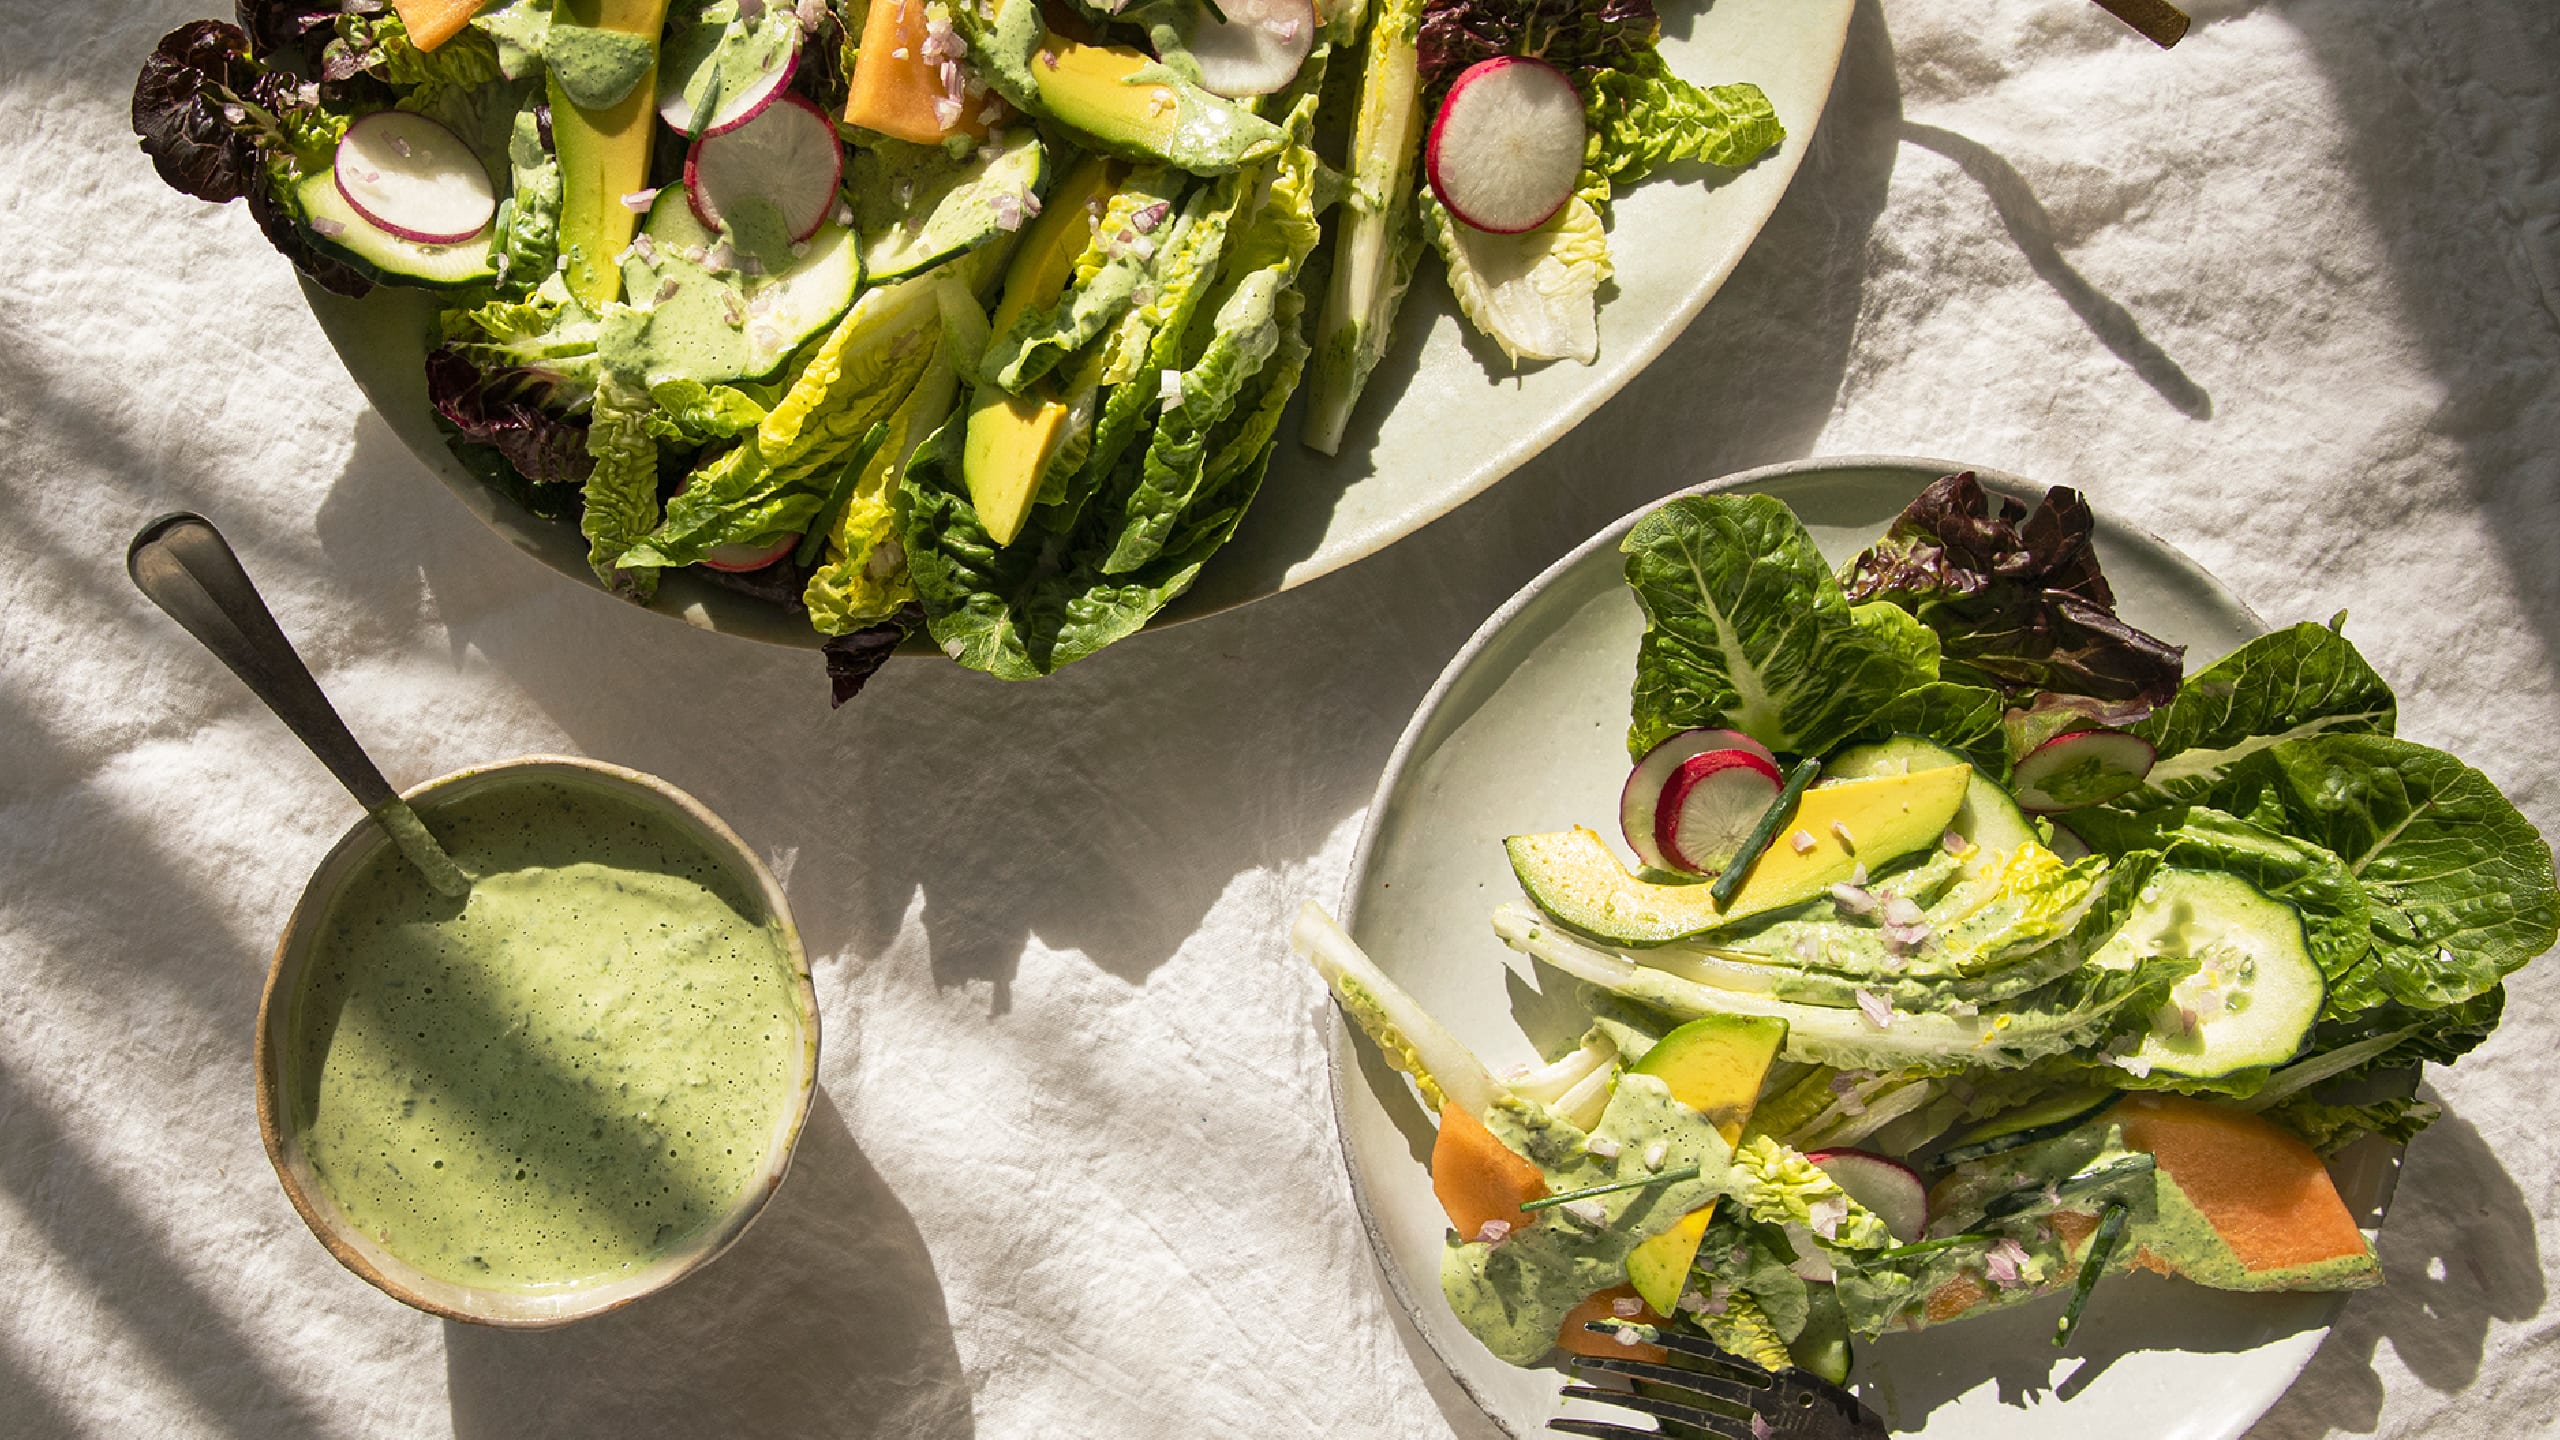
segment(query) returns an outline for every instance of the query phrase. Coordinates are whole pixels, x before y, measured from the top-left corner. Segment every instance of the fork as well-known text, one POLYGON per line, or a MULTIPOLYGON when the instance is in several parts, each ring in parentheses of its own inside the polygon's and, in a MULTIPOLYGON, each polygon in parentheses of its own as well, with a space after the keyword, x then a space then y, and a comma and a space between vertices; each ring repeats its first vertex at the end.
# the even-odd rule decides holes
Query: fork
MULTIPOLYGON (((1849 1392, 1798 1369, 1774 1373, 1730 1355, 1704 1339, 1665 1330, 1647 1336, 1646 1341, 1695 1363, 1681 1367, 1621 1356, 1574 1356, 1572 1364, 1577 1376, 1621 1375, 1646 1387, 1633 1392, 1568 1382, 1561 1396, 1621 1407, 1728 1440, 1884 1440, 1885 1422, 1849 1392), (1651 1386, 1681 1391, 1684 1398, 1671 1398, 1651 1392, 1651 1386)), ((1551 1420, 1551 1431, 1603 1440, 1648 1440, 1672 1432, 1576 1418, 1551 1420)), ((1601 1320, 1585 1326, 1594 1333, 1615 1334, 1621 1327, 1601 1320)))

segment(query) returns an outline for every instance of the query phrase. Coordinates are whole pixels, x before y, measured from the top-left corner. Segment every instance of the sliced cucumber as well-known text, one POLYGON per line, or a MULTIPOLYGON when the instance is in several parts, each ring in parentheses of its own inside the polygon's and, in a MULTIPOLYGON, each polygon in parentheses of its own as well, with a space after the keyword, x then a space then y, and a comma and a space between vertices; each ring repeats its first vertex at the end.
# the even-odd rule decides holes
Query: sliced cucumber
POLYGON ((1045 148, 1035 140, 995 153, 983 151, 966 166, 941 175, 905 179, 918 190, 905 208, 905 219, 862 235, 861 256, 866 273, 876 283, 920 272, 957 253, 969 250, 1001 231, 1018 229, 1037 214, 1036 203, 1023 203, 1046 188, 1049 176, 1045 148))
POLYGON ((2204 1079, 2283 1064, 2297 1055, 2325 999, 2325 980, 2310 954, 2299 913, 2236 876, 2215 872, 2165 868, 2156 872, 2124 924, 2092 958, 2092 965, 2126 969, 2146 955, 2167 953, 2195 957, 2200 969, 2176 986, 2128 1062, 2135 1072, 2204 1079))
MULTIPOLYGON (((1950 827, 1976 848, 1964 857, 1967 876, 1975 874, 2037 835, 2025 815, 1998 784, 1976 771, 1967 787, 1966 797, 1950 827)), ((1904 773, 1970 763, 1964 756, 1924 738, 1897 734, 1884 741, 1853 747, 1826 762, 1825 781, 1904 773)))
POLYGON ((864 279, 852 232, 830 224, 820 228, 786 270, 766 277, 709 268, 703 258, 720 238, 693 214, 680 185, 661 191, 642 226, 645 244, 637 243, 623 260, 624 294, 632 309, 608 316, 607 327, 635 345, 642 343, 652 358, 651 383, 682 378, 706 383, 767 376, 780 369, 803 343, 836 321, 852 302, 864 279))
POLYGON ((2076 1088, 2062 1091, 2003 1112, 1961 1134, 1935 1158, 1937 1167, 1952 1168, 1978 1159, 2054 1139, 2070 1132, 2116 1102, 2118 1091, 2076 1088))
POLYGON ((332 171, 324 169, 303 179, 295 188, 295 200, 303 215, 305 227, 323 250, 349 263, 376 280, 395 285, 449 289, 491 284, 496 280, 493 249, 494 227, 486 227, 471 239, 451 244, 426 244, 397 236, 370 222, 344 198, 332 171))

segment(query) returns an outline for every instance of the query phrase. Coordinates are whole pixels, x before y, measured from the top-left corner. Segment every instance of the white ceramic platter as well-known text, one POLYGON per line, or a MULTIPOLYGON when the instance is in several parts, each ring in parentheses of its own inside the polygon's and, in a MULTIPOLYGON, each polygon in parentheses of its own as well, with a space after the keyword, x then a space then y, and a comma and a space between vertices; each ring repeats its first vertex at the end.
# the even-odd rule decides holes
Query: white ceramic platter
MULTIPOLYGON (((1339 456, 1329 459, 1300 446, 1295 412, 1287 420, 1262 494, 1237 535, 1159 623, 1206 614, 1293 587, 1374 552, 1453 508, 1541 451, 1618 390, 1671 342, 1722 284, 1769 216, 1809 147, 1845 43, 1854 0, 1672 0, 1664 6, 1662 49, 1676 73, 1704 85, 1751 81, 1767 93, 1790 136, 1758 165, 1711 186, 1685 166, 1636 187, 1617 204, 1612 239, 1616 278, 1603 292, 1597 365, 1553 364, 1515 375, 1499 353, 1464 329, 1438 281, 1416 284, 1398 324, 1395 344, 1370 383, 1339 456)), ((355 302, 304 286, 315 315, 361 389, 412 452, 498 534, 563 574, 594 585, 575 528, 538 519, 468 472, 446 450, 425 397, 422 366, 435 306, 420 292, 382 290, 355 302)), ((800 617, 683 574, 669 576, 653 608, 710 629, 812 647, 820 641, 800 617)))
MULTIPOLYGON (((1371 957, 1498 1071, 1557 1052, 1588 1024, 1569 979, 1509 951, 1490 932, 1492 908, 1519 895, 1499 839, 1583 823, 1613 834, 1641 612, 1624 583, 1618 543, 1638 517, 1631 514, 1546 571, 1490 618, 1446 669, 1406 730, 1375 795, 1341 916, 1371 957)), ((1897 1430, 1973 1440, 2224 1440, 2239 1434, 2281 1394, 2315 1349, 2343 1298, 2326 1295, 2232 1295, 2138 1274, 2105 1282, 2067 1354, 2049 1344, 2061 1297, 1968 1322, 1862 1345, 1852 1384, 1897 1430)), ((1330 1043, 1338 1128, 1356 1197, 1387 1283, 1441 1362, 1507 1433, 1527 1438, 1557 1413, 1558 1372, 1503 1365, 1460 1327, 1439 1294, 1437 1275, 1446 1223, 1424 1169, 1435 1127, 1401 1079, 1337 1020, 1330 1043)), ((2190 561, 2143 532, 2101 515, 2097 544, 2126 619, 2186 648, 2191 669, 2213 660, 2266 629, 2246 607, 2190 561)), ((1864 458, 1774 466, 1698 487, 1764 491, 1789 502, 1835 565, 1860 551, 1932 479, 1963 467, 1922 460, 1864 458)), ((2361 1156, 2339 1176, 2347 1200, 2368 1223, 2377 1220, 2396 1172, 2393 1152, 2361 1156)), ((2026 481, 1978 470, 1988 486, 2028 499, 2042 492, 2026 481)))

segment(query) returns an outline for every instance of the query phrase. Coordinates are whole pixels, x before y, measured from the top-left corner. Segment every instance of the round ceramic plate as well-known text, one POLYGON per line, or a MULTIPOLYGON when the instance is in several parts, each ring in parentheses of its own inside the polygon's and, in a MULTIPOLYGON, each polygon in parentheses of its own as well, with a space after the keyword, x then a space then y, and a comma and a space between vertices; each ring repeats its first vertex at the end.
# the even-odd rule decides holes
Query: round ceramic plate
MULTIPOLYGON (((1611 248, 1617 271, 1600 308, 1601 353, 1597 365, 1552 364, 1515 374, 1499 352, 1464 328, 1439 284, 1416 285, 1398 322, 1395 344, 1370 382, 1339 456, 1326 458, 1299 445, 1296 413, 1287 418, 1261 497, 1238 533, 1159 623, 1206 614, 1295 586, 1372 553, 1458 505, 1536 454, 1617 391, 1673 340, 1722 284, 1769 216, 1809 147, 1845 43, 1854 0, 1717 0, 1667 9, 1661 47, 1676 73, 1706 86, 1747 80, 1763 88, 1789 133, 1787 141, 1753 168, 1710 184, 1678 171, 1630 191, 1616 206, 1611 248)), ((574 527, 537 518, 462 467, 446 450, 425 397, 423 363, 435 302, 420 291, 379 290, 356 302, 304 285, 315 315, 360 388, 411 451, 497 533, 565 575, 595 585, 574 527)), ((652 607, 705 628, 809 647, 821 640, 800 617, 686 574, 670 575, 652 607)))
MULTIPOLYGON (((1562 1050, 1588 1025, 1570 980, 1512 953, 1490 933, 1493 907, 1519 895, 1499 838, 1584 824, 1613 833, 1641 611, 1624 583, 1618 543, 1639 516, 1631 514, 1546 571, 1490 618, 1446 669, 1406 730, 1376 793, 1355 860, 1342 918, 1373 959, 1497 1071, 1562 1050)), ((2049 1344, 2063 1297, 1861 1346, 1852 1385, 1898 1431, 1977 1440, 2214 1440, 2238 1435, 2284 1391, 2320 1341, 2343 1296, 2226 1294, 2140 1274, 2107 1281, 2067 1353, 2049 1344)), ((1435 1126, 1399 1077, 1338 1021, 1330 1042, 1337 1124, 1358 1204, 1389 1287, 1444 1365, 1505 1432, 1527 1438, 1559 1412, 1559 1372, 1504 1365, 1462 1329, 1440 1296, 1437 1277, 1446 1224, 1425 1170, 1435 1126)), ((2127 620, 2186 647, 2191 669, 2219 657, 2267 628, 2212 577, 2155 538, 2100 516, 2096 541, 2127 620)), ((1764 491, 1787 501, 1835 565, 1866 547, 1929 481, 1962 467, 1924 460, 1857 459, 1796 463, 1743 474, 1698 488, 1764 491)), ((2342 1166, 2341 1192, 2369 1225, 2387 1202, 2396 1151, 2342 1166)), ((2031 500, 2042 487, 1977 469, 1990 487, 2031 500)))

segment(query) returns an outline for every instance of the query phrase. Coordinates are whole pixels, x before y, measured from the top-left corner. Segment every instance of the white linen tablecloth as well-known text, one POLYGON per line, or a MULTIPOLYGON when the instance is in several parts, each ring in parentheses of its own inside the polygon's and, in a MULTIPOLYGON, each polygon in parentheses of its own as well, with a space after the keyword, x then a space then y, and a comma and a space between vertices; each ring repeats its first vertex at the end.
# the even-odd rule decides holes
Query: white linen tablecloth
MULTIPOLYGON (((2196 556, 2274 623, 2351 611, 2350 632, 2400 690, 2404 732, 2477 763, 2548 833, 2560 824, 2560 9, 2545 0, 2199 0, 2191 38, 2162 54, 2078 0, 1889 0, 1861 11, 1832 107, 1790 196, 1726 290, 1659 364, 1547 456, 1387 553, 1284 597, 1128 643, 1040 685, 1009 687, 931 660, 897 662, 857 704, 829 714, 815 657, 689 631, 559 579, 485 532, 367 410, 248 217, 164 190, 127 134, 131 76, 153 41, 207 0, 4 4, 0 14, 0 954, 0 1432, 13 1436, 410 1436, 1427 1437, 1487 1428, 1398 1332, 1353 1216, 1324 1094, 1322 989, 1281 940, 1302 897, 1336 898, 1374 780, 1413 704, 1478 621, 1558 553, 1648 496, 1741 467, 1828 451, 1938 454, 2075 486, 2196 556), (712 803, 786 872, 825 1010, 822 1091, 793 1177, 735 1253, 668 1295, 567 1332, 512 1336, 441 1323, 396 1306, 338 1267, 301 1227, 260 1153, 247 1052, 268 946, 309 868, 354 813, 316 762, 123 579, 122 548, 140 520, 182 506, 222 522, 350 723, 400 785, 519 752, 575 751, 656 771, 712 803)), ((2539 1435, 2560 1411, 2560 1199, 2550 1074, 2560 1039, 2560 960, 2520 976, 2500 1035, 2433 1085, 2447 1116, 2415 1144, 2381 1248, 2389 1286, 2364 1295, 2257 1437, 2539 1435)))

